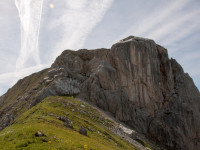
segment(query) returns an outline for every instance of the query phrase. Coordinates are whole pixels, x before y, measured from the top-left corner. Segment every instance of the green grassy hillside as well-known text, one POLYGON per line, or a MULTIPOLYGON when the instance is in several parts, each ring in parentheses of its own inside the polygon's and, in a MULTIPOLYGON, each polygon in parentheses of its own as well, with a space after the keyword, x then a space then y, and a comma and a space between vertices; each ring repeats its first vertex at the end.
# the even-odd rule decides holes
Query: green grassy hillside
POLYGON ((11 88, 3 95, 0 98, 0 131, 12 123, 14 119, 32 107, 31 105, 34 101, 33 99, 45 86, 39 83, 43 80, 43 78, 47 76, 48 72, 48 69, 46 69, 39 72, 35 73, 20 80, 11 88))
POLYGON ((113 124, 110 120, 103 118, 99 112, 87 105, 71 97, 58 97, 49 97, 44 100, 43 101, 24 113, 14 121, 14 124, 6 128, 0 132, 0 149, 4 150, 9 149, 25 149, 47 150, 58 149, 62 150, 66 149, 83 150, 114 150, 127 149, 129 150, 136 149, 134 146, 112 133, 108 128, 112 128, 113 124), (80 126, 87 130, 87 136, 79 133, 80 126), (38 131, 41 133, 40 136, 35 136, 38 131))

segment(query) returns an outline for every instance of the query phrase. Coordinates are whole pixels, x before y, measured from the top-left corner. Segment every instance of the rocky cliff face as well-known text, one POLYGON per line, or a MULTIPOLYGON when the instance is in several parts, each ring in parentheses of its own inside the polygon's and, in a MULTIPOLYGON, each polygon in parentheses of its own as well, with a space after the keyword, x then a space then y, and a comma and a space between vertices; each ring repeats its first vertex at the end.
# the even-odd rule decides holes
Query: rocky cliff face
MULTIPOLYGON (((189 75, 185 73, 180 65, 173 59, 169 59, 166 49, 158 45, 152 40, 135 37, 131 36, 113 45, 111 49, 84 50, 74 51, 66 50, 59 56, 53 64, 50 69, 45 70, 36 74, 37 78, 37 82, 31 83, 32 90, 27 84, 28 81, 22 80, 23 84, 17 84, 11 89, 1 98, 0 105, 0 117, 1 115, 0 125, 2 129, 11 123, 13 119, 23 111, 30 108, 48 96, 59 95, 73 95, 84 100, 89 101, 93 103, 104 110, 111 112, 116 118, 130 126, 137 131, 159 144, 164 146, 168 149, 183 149, 198 150, 200 146, 200 94, 189 75), (25 88, 26 90, 13 97, 9 98, 15 92, 13 88, 25 88), (16 103, 20 101, 20 108, 12 109, 11 107, 14 102, 16 103)), ((31 80, 32 76, 28 78, 31 80)))

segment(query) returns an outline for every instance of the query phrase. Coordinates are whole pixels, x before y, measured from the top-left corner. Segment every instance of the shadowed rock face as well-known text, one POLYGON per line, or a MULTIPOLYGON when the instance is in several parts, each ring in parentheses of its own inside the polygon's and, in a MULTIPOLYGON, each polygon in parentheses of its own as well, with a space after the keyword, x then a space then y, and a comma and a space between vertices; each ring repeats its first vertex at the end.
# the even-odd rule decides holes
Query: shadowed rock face
MULTIPOLYGON (((66 50, 58 57, 50 69, 46 70, 47 74, 44 78, 41 78, 35 92, 27 92, 29 97, 24 104, 27 109, 35 105, 46 97, 56 95, 72 95, 85 100, 92 102, 99 107, 110 112, 117 118, 157 143, 169 149, 174 149, 197 150, 200 146, 200 94, 189 75, 185 73, 180 65, 173 59, 168 58, 167 50, 157 44, 152 40, 135 37, 131 36, 113 45, 111 49, 84 50, 74 51, 66 50)), ((2 118, 7 118, 4 112, 0 109, 2 118)), ((11 119, 10 123, 16 115, 11 111, 11 119)), ((0 103, 6 100, 6 94, 1 99, 0 103)))

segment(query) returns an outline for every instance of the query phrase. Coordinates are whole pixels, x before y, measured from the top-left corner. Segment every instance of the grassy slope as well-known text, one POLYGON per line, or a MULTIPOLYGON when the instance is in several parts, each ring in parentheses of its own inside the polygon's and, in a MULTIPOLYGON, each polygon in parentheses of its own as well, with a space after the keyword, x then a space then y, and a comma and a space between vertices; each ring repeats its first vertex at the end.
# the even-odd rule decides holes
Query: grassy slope
POLYGON ((54 149, 98 149, 107 150, 112 149, 116 150, 121 149, 126 149, 130 150, 135 148, 134 146, 115 135, 108 129, 112 127, 112 122, 101 117, 101 116, 97 111, 90 107, 78 101, 71 97, 60 97, 49 97, 44 100, 40 103, 28 111, 23 114, 15 120, 14 124, 0 132, 0 149, 45 149, 43 150, 54 149), (62 115, 67 117, 72 122, 71 124, 74 128, 74 130, 69 128, 64 125, 64 122, 57 118, 62 115), (81 135, 78 131, 81 126, 87 129, 88 136, 81 135), (36 137, 35 134, 38 130, 43 133, 47 136, 40 137, 36 137))
POLYGON ((0 112, 2 111, 6 111, 6 113, 11 113, 9 112, 15 111, 17 115, 18 114, 22 114, 21 113, 26 111, 24 108, 24 111, 21 107, 26 105, 26 101, 24 101, 18 102, 17 100, 18 98, 23 96, 36 86, 39 85, 40 80, 44 78, 47 75, 48 69, 45 69, 41 71, 33 74, 22 79, 17 82, 12 88, 8 90, 3 101, 1 102, 0 103, 0 112))

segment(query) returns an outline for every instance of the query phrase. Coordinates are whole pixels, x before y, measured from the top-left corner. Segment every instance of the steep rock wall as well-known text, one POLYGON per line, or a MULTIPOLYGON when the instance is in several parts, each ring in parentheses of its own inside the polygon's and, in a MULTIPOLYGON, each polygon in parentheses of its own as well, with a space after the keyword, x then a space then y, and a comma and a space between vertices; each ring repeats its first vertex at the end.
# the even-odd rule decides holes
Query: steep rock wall
MULTIPOLYGON (((197 150, 200 146, 200 94, 189 75, 185 73, 180 65, 173 59, 169 59, 166 49, 158 45, 152 40, 131 36, 113 45, 111 49, 83 50, 76 51, 66 50, 58 57, 50 69, 46 70, 45 76, 42 76, 37 86, 25 94, 29 97, 23 98, 21 94, 23 104, 28 109, 35 105, 46 97, 54 95, 72 95, 91 102, 103 109, 112 113, 117 118, 152 140, 168 149, 174 149, 197 150)), ((0 110, 2 119, 8 118, 2 110, 0 110)), ((11 115, 16 113, 11 109, 9 116, 13 118, 18 115, 11 115)), ((8 93, 1 97, 2 104, 8 95, 8 93)), ((5 126, 0 125, 3 129, 5 126)))

